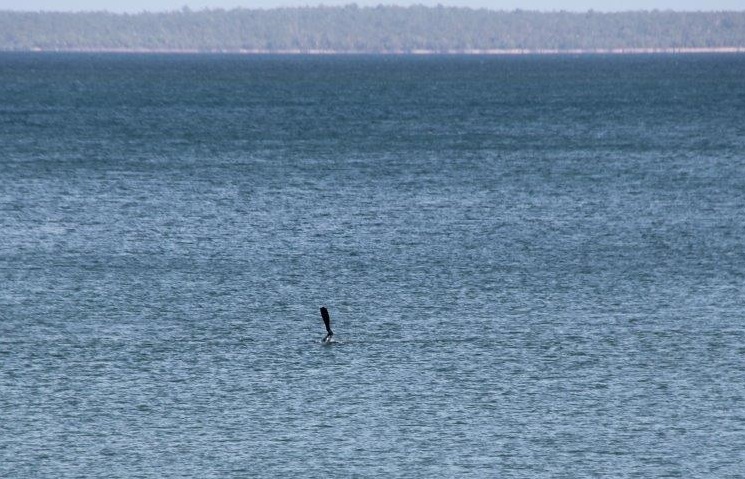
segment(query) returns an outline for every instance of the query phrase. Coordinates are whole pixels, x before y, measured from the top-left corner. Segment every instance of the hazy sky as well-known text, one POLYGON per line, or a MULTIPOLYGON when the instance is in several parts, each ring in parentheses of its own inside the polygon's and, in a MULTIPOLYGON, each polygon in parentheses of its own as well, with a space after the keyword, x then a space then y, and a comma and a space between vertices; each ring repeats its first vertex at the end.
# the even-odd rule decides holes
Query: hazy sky
POLYGON ((0 0, 0 10, 24 10, 28 11, 43 10, 65 11, 88 10, 106 10, 120 12, 135 12, 145 10, 153 11, 178 9, 186 5, 195 10, 206 8, 232 8, 236 7, 255 8, 269 8, 282 6, 329 5, 342 5, 353 3, 363 6, 382 4, 410 5, 415 4, 431 5, 464 6, 475 8, 503 9, 510 10, 518 8, 534 10, 563 10, 584 11, 590 9, 602 11, 668 9, 679 10, 745 10, 745 0, 558 0, 413 0, 325 0, 321 1, 303 0, 123 0, 0 0))

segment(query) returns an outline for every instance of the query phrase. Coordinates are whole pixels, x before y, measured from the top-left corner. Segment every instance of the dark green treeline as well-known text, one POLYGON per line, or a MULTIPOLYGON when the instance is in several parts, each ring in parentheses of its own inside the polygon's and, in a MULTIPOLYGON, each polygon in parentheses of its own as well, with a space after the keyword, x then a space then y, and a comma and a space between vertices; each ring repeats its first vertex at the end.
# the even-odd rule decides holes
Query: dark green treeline
POLYGON ((364 8, 352 5, 344 7, 321 7, 256 10, 243 9, 225 10, 182 11, 163 13, 115 14, 103 12, 61 13, 0 12, 0 50, 40 50, 115 49, 226 51, 256 50, 265 51, 301 51, 324 50, 355 52, 457 51, 478 50, 571 50, 671 48, 712 48, 745 47, 745 12, 701 12, 691 13, 663 11, 609 13, 588 13, 514 11, 510 12, 441 7, 404 7, 385 6, 364 8))

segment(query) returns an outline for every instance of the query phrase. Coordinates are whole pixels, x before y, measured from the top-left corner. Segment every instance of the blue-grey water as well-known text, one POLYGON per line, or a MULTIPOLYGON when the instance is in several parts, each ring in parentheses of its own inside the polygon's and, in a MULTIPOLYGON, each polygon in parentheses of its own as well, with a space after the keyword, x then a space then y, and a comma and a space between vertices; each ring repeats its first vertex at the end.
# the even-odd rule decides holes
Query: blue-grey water
POLYGON ((556 477, 745 477, 745 56, 339 57, 164 56, 159 55, 0 54, 0 478, 472 477, 523 478, 556 477), (331 312, 336 345, 319 344, 325 332, 317 309, 325 303, 331 312))

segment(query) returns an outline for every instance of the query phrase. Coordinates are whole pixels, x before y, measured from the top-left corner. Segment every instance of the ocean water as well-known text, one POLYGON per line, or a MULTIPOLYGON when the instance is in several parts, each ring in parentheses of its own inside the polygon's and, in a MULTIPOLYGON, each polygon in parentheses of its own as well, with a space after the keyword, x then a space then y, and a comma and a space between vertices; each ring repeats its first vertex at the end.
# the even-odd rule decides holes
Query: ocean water
POLYGON ((0 53, 0 478, 477 477, 514 478, 649 477, 745 478, 745 55, 486 57, 129 55, 0 53), (322 346, 321 304, 330 308, 336 344, 322 346))

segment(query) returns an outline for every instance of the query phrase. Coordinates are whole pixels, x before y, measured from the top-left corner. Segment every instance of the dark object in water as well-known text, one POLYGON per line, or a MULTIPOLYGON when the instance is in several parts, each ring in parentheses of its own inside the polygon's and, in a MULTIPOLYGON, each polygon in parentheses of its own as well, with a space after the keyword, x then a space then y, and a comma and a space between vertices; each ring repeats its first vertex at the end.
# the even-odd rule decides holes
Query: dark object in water
POLYGON ((333 332, 330 327, 330 316, 326 307, 322 306, 320 309, 320 311, 325 327, 327 331, 327 335, 323 338, 322 342, 330 341, 331 337, 333 336, 333 332))

